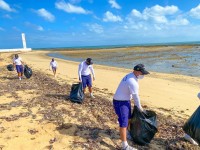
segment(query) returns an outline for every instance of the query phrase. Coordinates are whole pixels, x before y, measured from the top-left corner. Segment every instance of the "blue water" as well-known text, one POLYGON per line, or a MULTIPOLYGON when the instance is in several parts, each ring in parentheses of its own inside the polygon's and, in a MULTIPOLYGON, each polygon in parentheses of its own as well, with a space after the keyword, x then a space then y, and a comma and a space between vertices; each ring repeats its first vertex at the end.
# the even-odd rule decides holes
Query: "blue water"
POLYGON ((135 44, 131 44, 115 45, 107 45, 91 46, 84 46, 68 47, 55 47, 51 48, 53 47, 39 48, 33 48, 33 50, 49 50, 47 51, 51 50, 55 51, 56 50, 70 50, 74 49, 72 50, 88 49, 101 49, 118 48, 128 47, 139 46, 143 47, 148 46, 171 46, 188 45, 200 46, 200 41, 188 41, 186 42, 176 42, 160 43, 147 43, 135 44))
POLYGON ((148 52, 148 50, 139 50, 141 51, 133 50, 126 51, 120 50, 110 52, 105 50, 101 51, 96 51, 84 53, 85 52, 80 52, 80 54, 66 53, 60 54, 63 53, 58 51, 56 52, 52 52, 47 55, 51 57, 80 62, 84 60, 88 57, 92 57, 95 64, 97 64, 118 67, 123 68, 132 69, 136 64, 141 63, 145 64, 147 70, 155 72, 167 73, 174 74, 180 74, 184 75, 200 77, 200 47, 196 46, 193 47, 189 49, 183 49, 172 46, 170 49, 166 47, 166 49, 164 46, 163 50, 152 52, 153 51, 148 52))

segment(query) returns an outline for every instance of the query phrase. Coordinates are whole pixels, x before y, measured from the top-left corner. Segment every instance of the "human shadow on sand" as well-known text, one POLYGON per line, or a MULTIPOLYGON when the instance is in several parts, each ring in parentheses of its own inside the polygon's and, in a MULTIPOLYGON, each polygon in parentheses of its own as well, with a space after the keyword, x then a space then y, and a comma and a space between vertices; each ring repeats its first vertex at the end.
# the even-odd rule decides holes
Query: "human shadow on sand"
POLYGON ((69 100, 69 95, 61 94, 46 94, 46 96, 52 98, 50 97, 61 99, 69 100))
MULTIPOLYGON (((116 150, 118 146, 112 141, 113 142, 115 146, 114 146, 110 144, 104 140, 102 139, 106 138, 114 140, 112 139, 119 139, 118 131, 111 129, 104 129, 97 127, 93 127, 81 125, 70 123, 66 123, 57 127, 58 132, 64 135, 73 136, 78 136, 85 139, 88 142, 84 142, 90 145, 91 143, 94 147, 99 145, 98 144, 99 142, 102 146, 106 147, 111 150, 116 150)), ((78 143, 80 144, 82 142, 74 141, 74 143, 78 143)), ((85 144, 83 143, 82 143, 83 145, 85 144)))
POLYGON ((13 80, 17 80, 19 78, 17 77, 12 77, 4 76, 0 78, 4 79, 13 80))

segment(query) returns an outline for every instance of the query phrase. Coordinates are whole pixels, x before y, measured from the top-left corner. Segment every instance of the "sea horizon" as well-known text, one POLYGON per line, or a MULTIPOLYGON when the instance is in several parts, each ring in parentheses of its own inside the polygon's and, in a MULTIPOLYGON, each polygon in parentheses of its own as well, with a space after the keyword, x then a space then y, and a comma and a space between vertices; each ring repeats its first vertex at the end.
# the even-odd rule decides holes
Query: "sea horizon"
POLYGON ((95 49, 105 49, 116 48, 120 48, 137 47, 145 47, 162 46, 179 46, 183 45, 183 46, 185 45, 200 46, 200 41, 190 41, 186 42, 173 42, 157 43, 149 43, 133 44, 127 44, 111 45, 105 45, 83 46, 72 46, 66 47, 68 46, 64 47, 53 47, 37 48, 32 48, 32 50, 64 50, 62 49, 66 50, 70 50, 72 49, 76 50, 85 49, 83 50, 88 49, 88 50, 95 49))

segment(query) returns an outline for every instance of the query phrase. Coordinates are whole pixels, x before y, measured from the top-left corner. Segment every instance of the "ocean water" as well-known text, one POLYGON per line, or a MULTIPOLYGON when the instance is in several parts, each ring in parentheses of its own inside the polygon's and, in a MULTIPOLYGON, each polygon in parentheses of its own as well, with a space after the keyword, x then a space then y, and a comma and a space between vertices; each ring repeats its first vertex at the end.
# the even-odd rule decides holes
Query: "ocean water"
POLYGON ((134 48, 130 48, 127 50, 122 49, 108 50, 104 49, 104 50, 85 51, 81 51, 77 50, 73 53, 66 51, 53 51, 47 55, 51 57, 80 62, 84 60, 90 56, 93 60, 94 64, 97 64, 117 67, 131 69, 137 64, 140 63, 144 64, 147 70, 157 72, 175 74, 180 74, 184 75, 200 77, 200 46, 181 47, 173 46, 159 46, 157 47, 140 47, 136 49, 134 48))

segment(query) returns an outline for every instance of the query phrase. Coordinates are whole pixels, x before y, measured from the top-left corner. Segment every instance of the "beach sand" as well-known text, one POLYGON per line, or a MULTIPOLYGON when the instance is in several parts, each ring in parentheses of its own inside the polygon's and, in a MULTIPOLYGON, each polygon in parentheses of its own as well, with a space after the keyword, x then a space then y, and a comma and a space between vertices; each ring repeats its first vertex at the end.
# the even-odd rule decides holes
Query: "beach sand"
MULTIPOLYGON (((72 103, 68 100, 71 84, 78 82, 78 74, 77 72, 79 63, 65 60, 57 59, 58 67, 57 78, 54 79, 52 71, 49 71, 49 65, 51 58, 46 55, 48 51, 34 51, 30 52, 24 52, 19 54, 25 63, 33 69, 33 76, 29 79, 18 80, 16 76, 16 72, 10 72, 6 70, 6 65, 12 62, 12 53, 1 53, 0 74, 1 87, 0 90, 0 109, 1 113, 0 118, 0 148, 7 150, 20 149, 18 150, 37 149, 53 149, 57 150, 66 149, 115 149, 119 148, 120 144, 118 129, 117 120, 112 107, 112 97, 119 83, 123 76, 132 71, 127 69, 103 66, 94 64, 96 79, 93 83, 95 99, 93 100, 88 97, 88 93, 86 93, 86 99, 82 105, 72 103)), ((151 72, 152 73, 139 82, 140 86, 140 94, 141 102, 144 108, 154 110, 158 115, 159 127, 159 131, 149 146, 142 147, 134 145, 140 149, 161 149, 183 147, 186 149, 199 149, 182 139, 183 132, 181 128, 186 120, 195 110, 199 105, 199 101, 196 96, 200 89, 199 85, 200 81, 200 77, 193 77, 178 75, 166 74, 151 72)))

